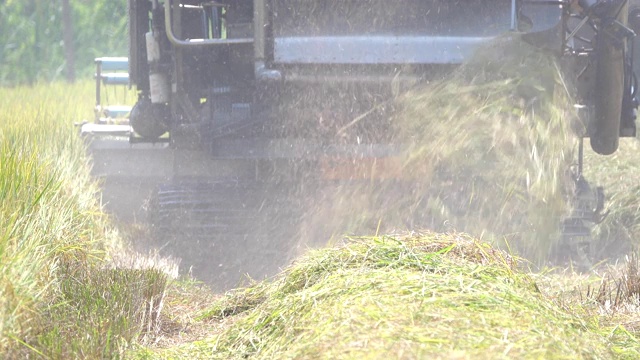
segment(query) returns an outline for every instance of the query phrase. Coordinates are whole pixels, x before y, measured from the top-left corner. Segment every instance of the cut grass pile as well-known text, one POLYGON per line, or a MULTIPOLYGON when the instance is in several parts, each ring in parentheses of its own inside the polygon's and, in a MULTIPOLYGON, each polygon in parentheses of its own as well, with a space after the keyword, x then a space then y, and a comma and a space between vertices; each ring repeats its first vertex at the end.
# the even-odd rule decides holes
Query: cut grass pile
POLYGON ((135 270, 115 267, 108 261, 107 250, 117 248, 120 240, 101 210, 97 195, 99 188, 90 177, 88 160, 84 144, 73 127, 73 120, 90 119, 93 89, 90 81, 73 86, 60 84, 0 89, 0 358, 9 359, 41 357, 46 358, 117 358, 128 345, 149 329, 160 306, 168 276, 158 270, 135 270))
POLYGON ((229 292, 200 315, 199 321, 221 329, 202 339, 165 349, 142 349, 133 355, 140 359, 328 358, 332 359, 395 358, 492 359, 531 358, 569 359, 588 358, 634 358, 639 356, 640 342, 622 327, 600 326, 598 318, 579 308, 562 307, 543 295, 530 277, 516 269, 516 260, 504 253, 464 235, 426 233, 410 236, 348 239, 343 246, 313 251, 300 259, 274 280, 229 292))

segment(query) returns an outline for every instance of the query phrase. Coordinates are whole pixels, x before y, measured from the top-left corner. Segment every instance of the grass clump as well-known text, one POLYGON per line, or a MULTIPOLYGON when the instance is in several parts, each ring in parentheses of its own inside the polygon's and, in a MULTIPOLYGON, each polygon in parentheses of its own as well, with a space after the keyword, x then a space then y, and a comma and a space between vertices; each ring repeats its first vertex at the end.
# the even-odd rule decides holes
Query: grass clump
POLYGON ((167 277, 156 270, 131 270, 114 268, 108 261, 108 251, 119 245, 118 236, 101 210, 97 195, 99 188, 89 174, 90 164, 83 142, 73 125, 73 120, 90 119, 92 115, 93 89, 90 81, 74 85, 57 84, 0 89, 0 232, 0 358, 114 358, 120 356, 124 348, 146 331, 160 305, 167 277))
POLYGON ((160 313, 167 281, 167 275, 158 269, 112 269, 98 268, 74 271, 75 276, 62 276, 59 297, 55 300, 61 302, 54 308, 50 308, 48 314, 58 321, 64 321, 65 327, 58 323, 50 323, 37 339, 43 348, 40 352, 54 358, 63 357, 72 354, 90 358, 108 358, 119 357, 127 347, 143 339, 144 335, 153 336, 158 330, 160 313), (62 343, 59 339, 65 339, 67 343, 62 343))
POLYGON ((206 322, 223 321, 222 329, 207 338, 162 350, 143 350, 136 353, 136 358, 220 358, 457 358, 608 358, 637 356, 639 341, 621 328, 612 330, 600 327, 597 318, 558 306, 543 296, 532 279, 515 268, 515 260, 502 252, 463 235, 427 233, 408 237, 351 238, 344 246, 314 251, 302 258, 271 282, 263 282, 231 292, 213 304, 199 319, 206 322))

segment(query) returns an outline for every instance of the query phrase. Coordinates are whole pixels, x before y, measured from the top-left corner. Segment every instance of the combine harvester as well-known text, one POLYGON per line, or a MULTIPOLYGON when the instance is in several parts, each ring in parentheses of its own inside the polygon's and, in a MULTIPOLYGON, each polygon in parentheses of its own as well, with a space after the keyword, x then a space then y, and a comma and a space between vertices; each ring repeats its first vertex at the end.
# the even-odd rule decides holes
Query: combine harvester
MULTIPOLYGON (((277 239, 292 235, 282 229, 295 228, 302 203, 291 189, 311 188, 323 182, 381 179, 395 172, 397 145, 381 142, 380 137, 359 135, 368 132, 367 126, 384 126, 372 121, 352 121, 359 113, 332 119, 347 137, 319 137, 323 123, 301 115, 299 121, 282 122, 279 116, 298 106, 286 100, 293 94, 299 96, 327 85, 352 89, 353 104, 364 108, 391 98, 396 91, 437 76, 463 62, 477 47, 509 31, 523 33, 526 41, 582 64, 574 79, 579 85, 583 119, 593 151, 605 155, 615 153, 620 136, 635 136, 636 83, 633 58, 636 32, 640 30, 640 1, 610 0, 452 0, 354 1, 332 0, 129 0, 129 58, 97 58, 97 122, 83 125, 82 132, 91 139, 95 174, 104 179, 107 206, 125 221, 145 208, 157 238, 204 255, 220 275, 218 283, 232 283, 244 272, 256 277, 275 272, 286 260, 289 243, 279 244, 277 239), (122 108, 102 107, 100 84, 129 84, 139 95, 126 124, 111 124, 105 117, 115 118, 122 108)), ((582 178, 582 150, 576 175, 578 205, 564 223, 565 237, 586 236, 603 207, 602 190, 591 191, 582 178)), ((327 94, 328 114, 332 114, 331 94, 327 94)), ((212 268, 201 264, 202 271, 211 272, 212 268)))

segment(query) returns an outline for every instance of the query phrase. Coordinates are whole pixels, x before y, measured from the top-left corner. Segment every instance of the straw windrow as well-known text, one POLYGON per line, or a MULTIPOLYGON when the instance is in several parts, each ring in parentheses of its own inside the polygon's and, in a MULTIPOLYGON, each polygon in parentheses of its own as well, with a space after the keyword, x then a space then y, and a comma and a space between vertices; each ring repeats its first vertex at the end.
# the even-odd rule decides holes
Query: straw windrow
POLYGON ((409 237, 389 237, 350 239, 341 247, 315 251, 300 259, 276 279, 232 292, 213 304, 199 319, 214 326, 217 321, 224 321, 222 329, 201 340, 162 350, 137 352, 136 357, 149 359, 162 358, 226 359, 247 358, 328 358, 334 359, 424 358, 497 359, 522 358, 609 358, 636 354, 637 340, 622 329, 611 331, 599 326, 596 319, 575 308, 571 313, 542 296, 532 278, 514 269, 516 261, 506 254, 463 235, 426 233, 409 237))

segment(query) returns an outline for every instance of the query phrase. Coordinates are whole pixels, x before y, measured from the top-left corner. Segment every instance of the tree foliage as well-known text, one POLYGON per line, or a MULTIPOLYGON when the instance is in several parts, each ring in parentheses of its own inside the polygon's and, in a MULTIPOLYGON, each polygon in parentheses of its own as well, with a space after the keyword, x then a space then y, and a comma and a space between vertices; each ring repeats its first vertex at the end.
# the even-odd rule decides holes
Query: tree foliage
MULTIPOLYGON (((33 83, 39 81, 52 81, 63 78, 65 63, 62 30, 62 0, 49 1, 35 0, 0 0, 0 85, 7 86, 23 83, 33 83)), ((127 27, 127 0, 70 0, 74 29, 74 40, 76 71, 79 77, 90 77, 93 70, 93 58, 101 56, 126 56, 128 44, 127 27)))

